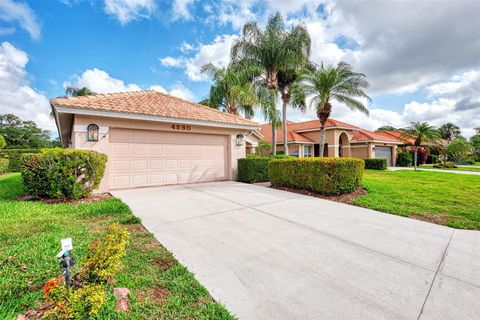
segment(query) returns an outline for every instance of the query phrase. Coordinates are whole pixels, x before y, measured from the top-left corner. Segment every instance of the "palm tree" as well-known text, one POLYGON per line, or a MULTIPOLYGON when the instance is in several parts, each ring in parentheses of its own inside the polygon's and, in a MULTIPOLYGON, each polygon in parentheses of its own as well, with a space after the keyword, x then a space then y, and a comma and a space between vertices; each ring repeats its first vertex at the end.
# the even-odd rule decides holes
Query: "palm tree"
POLYGON ((285 153, 288 154, 287 139, 287 125, 286 118, 287 106, 290 100, 288 92, 288 88, 293 84, 296 78, 295 75, 300 68, 308 63, 311 47, 311 41, 310 36, 306 28, 303 24, 296 25, 290 30, 286 30, 281 14, 278 12, 269 18, 265 29, 260 29, 256 22, 250 22, 245 24, 242 31, 242 36, 234 42, 231 52, 232 62, 261 67, 265 75, 266 83, 266 87, 270 90, 277 90, 281 89, 282 93, 283 106, 282 110, 283 120, 283 137, 285 149, 285 153))
POLYGON ((272 155, 276 155, 277 151, 276 136, 277 138, 277 129, 281 126, 280 115, 275 103, 277 96, 276 91, 270 90, 263 88, 259 88, 258 94, 261 108, 263 115, 265 120, 271 124, 272 136, 272 155))
POLYGON ((81 96, 92 95, 96 93, 92 91, 89 88, 85 87, 79 88, 71 86, 68 86, 66 89, 65 94, 66 92, 66 96, 70 96, 74 97, 77 96, 81 96))
POLYGON ((279 71, 277 75, 278 87, 283 104, 282 105, 282 119, 283 139, 284 149, 285 155, 289 155, 288 142, 287 136, 288 130, 287 117, 286 115, 287 111, 287 107, 289 104, 294 108, 299 109, 303 111, 306 109, 306 101, 305 96, 302 91, 298 91, 298 85, 297 81, 302 72, 299 70, 288 70, 286 71, 279 71))
POLYGON ((459 136, 461 132, 459 127, 453 123, 449 122, 442 125, 439 129, 441 137, 442 138, 446 140, 447 140, 449 144, 453 139, 459 136))
POLYGON ((253 117, 254 112, 253 106, 257 103, 257 97, 255 91, 255 85, 254 80, 256 75, 260 72, 259 68, 252 66, 241 68, 239 66, 231 65, 227 67, 219 68, 210 63, 203 66, 201 70, 202 72, 210 75, 213 79, 213 83, 210 89, 209 96, 204 104, 231 114, 239 115, 241 111, 247 118, 253 117))
POLYGON ((341 62, 334 66, 328 66, 326 68, 323 64, 313 72, 309 72, 301 76, 299 82, 298 91, 303 91, 305 95, 311 98, 310 105, 315 107, 320 123, 319 157, 323 157, 325 140, 325 129, 326 123, 332 112, 332 100, 343 103, 352 110, 357 110, 368 115, 370 113, 365 105, 355 98, 364 98, 370 101, 369 97, 364 91, 369 85, 364 74, 353 72, 351 65, 341 62))
POLYGON ((414 166, 415 170, 417 169, 418 149, 423 143, 428 142, 436 142, 441 139, 440 133, 437 129, 426 122, 411 122, 410 127, 403 130, 406 131, 399 137, 402 139, 414 139, 414 166))

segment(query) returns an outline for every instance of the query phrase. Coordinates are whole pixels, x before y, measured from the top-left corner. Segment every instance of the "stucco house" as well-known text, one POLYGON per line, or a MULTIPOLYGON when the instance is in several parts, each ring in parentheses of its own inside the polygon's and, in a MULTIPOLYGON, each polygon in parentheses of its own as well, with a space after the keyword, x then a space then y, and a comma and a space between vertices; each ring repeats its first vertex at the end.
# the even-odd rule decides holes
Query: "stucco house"
POLYGON ((260 125, 253 121, 212 109, 208 107, 155 91, 139 91, 135 92, 89 95, 91 96, 55 98, 50 101, 61 141, 64 147, 99 151, 108 155, 108 161, 105 175, 98 191, 103 192, 114 189, 221 180, 231 180, 236 179, 237 159, 245 157, 247 149, 254 150, 261 135, 258 131, 260 125))
MULTIPOLYGON (((399 138, 386 132, 372 132, 347 123, 332 119, 328 119, 326 126, 326 141, 324 151, 324 156, 329 157, 383 158, 387 158, 388 162, 390 166, 395 166, 396 156, 398 147, 406 143, 399 138)), ((288 121, 288 127, 287 137, 290 155, 301 157, 312 157, 319 156, 320 127, 319 120, 310 120, 312 121, 298 122, 288 121)), ((272 143, 272 128, 270 124, 265 124, 261 126, 260 132, 263 136, 263 140, 272 143)), ((283 133, 281 128, 278 128, 276 136, 277 150, 283 150, 283 133)))

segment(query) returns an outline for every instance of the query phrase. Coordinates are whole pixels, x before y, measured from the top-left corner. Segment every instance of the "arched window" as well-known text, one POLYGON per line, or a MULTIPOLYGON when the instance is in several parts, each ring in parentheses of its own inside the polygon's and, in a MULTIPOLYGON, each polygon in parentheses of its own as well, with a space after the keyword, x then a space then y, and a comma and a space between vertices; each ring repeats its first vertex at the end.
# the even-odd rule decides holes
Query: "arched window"
POLYGON ((94 124, 90 124, 87 128, 87 140, 90 141, 98 141, 99 132, 99 128, 98 125, 94 124))

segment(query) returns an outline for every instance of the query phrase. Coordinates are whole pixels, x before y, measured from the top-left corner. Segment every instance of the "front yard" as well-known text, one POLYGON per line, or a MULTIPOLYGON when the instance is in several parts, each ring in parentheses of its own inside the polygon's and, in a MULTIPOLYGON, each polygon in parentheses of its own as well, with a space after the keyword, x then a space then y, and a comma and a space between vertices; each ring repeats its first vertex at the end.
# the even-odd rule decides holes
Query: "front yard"
POLYGON ((115 278, 115 287, 126 287, 130 289, 131 312, 124 314, 115 312, 115 302, 111 296, 101 310, 98 319, 234 319, 223 306, 213 301, 206 289, 199 284, 188 270, 177 262, 170 253, 157 242, 151 233, 145 230, 126 205, 118 199, 112 198, 96 202, 81 204, 47 204, 39 202, 23 202, 14 200, 23 193, 22 181, 19 174, 0 175, 0 319, 15 319, 17 315, 29 309, 37 309, 42 301, 43 286, 47 280, 61 274, 55 255, 59 252, 59 240, 66 237, 72 237, 74 242, 74 255, 77 267, 86 255, 88 243, 94 239, 111 223, 119 222, 127 226, 131 235, 124 266, 115 278))
POLYGON ((460 166, 456 168, 434 168, 433 165, 423 165, 419 168, 426 169, 437 169, 446 170, 463 171, 480 172, 480 166, 475 165, 467 166, 460 166))
POLYGON ((480 230, 480 176, 472 175, 457 175, 437 172, 419 171, 384 171, 366 170, 363 179, 363 187, 369 191, 367 195, 361 196, 352 201, 353 204, 398 215, 407 216, 442 224, 457 228, 472 229, 480 230))

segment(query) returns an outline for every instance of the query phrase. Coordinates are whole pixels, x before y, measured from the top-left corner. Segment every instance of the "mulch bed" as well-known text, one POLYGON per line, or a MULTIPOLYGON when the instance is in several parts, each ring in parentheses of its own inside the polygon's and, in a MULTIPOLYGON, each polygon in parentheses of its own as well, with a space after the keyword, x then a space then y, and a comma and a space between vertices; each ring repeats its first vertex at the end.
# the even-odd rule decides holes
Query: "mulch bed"
POLYGON ((84 204, 96 202, 111 198, 113 196, 109 193, 103 193, 99 194, 94 194, 86 198, 76 200, 72 200, 67 198, 55 198, 51 199, 41 198, 34 196, 28 195, 20 197, 15 200, 20 201, 39 201, 48 204, 57 204, 61 203, 72 204, 84 204))
POLYGON ((320 198, 337 202, 345 203, 349 203, 360 196, 365 195, 368 193, 364 188, 359 188, 355 191, 351 193, 338 195, 327 195, 321 194, 306 190, 284 187, 276 187, 269 186, 272 188, 309 196, 320 198))

